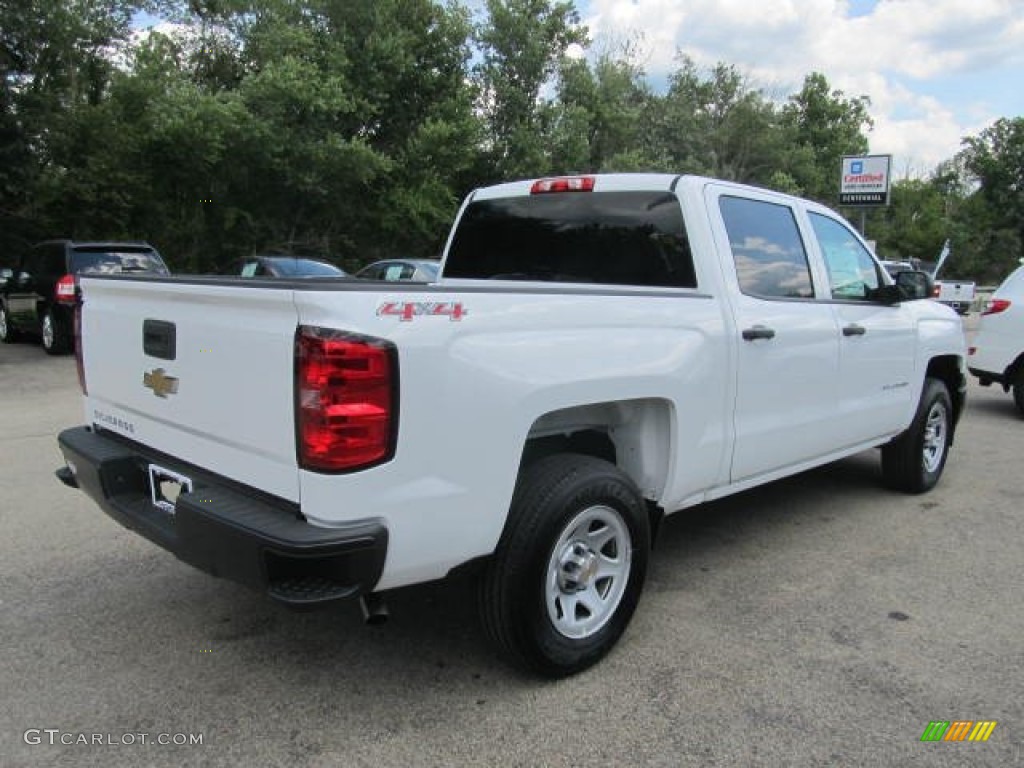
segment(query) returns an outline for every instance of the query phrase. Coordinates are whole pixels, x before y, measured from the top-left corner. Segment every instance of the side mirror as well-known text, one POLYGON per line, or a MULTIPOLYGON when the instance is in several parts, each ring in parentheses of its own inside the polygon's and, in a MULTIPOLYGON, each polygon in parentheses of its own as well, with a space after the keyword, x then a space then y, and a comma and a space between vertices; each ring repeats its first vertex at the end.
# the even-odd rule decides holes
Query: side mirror
POLYGON ((933 282, 931 277, 923 271, 910 271, 899 271, 895 276, 895 284, 899 291, 901 300, 914 300, 931 298, 933 293, 933 282))

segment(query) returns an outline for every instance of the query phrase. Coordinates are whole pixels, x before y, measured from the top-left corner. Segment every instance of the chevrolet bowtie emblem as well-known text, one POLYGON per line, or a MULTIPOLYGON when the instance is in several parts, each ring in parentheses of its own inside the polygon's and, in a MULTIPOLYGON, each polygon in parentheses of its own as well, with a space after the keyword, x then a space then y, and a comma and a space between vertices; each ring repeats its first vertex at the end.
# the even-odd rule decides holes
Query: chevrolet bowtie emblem
POLYGON ((144 386, 151 389, 157 397, 165 398, 170 394, 176 394, 178 391, 179 379, 171 376, 167 376, 164 368, 157 368, 150 372, 144 372, 143 381, 144 386))

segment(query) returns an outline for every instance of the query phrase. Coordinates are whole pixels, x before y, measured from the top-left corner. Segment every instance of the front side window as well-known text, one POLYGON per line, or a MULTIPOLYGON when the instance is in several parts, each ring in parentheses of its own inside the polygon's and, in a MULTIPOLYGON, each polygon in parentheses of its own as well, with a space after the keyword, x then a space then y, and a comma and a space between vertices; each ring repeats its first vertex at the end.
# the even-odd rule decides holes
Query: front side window
POLYGON ((728 235, 741 291, 748 295, 765 298, 813 298, 814 293, 808 260, 792 209, 785 205, 724 195, 720 200, 720 208, 728 235))
POLYGON ((881 283, 877 265, 871 255, 850 230, 838 221, 820 214, 810 213, 810 220, 819 244, 828 272, 832 297, 836 299, 866 301, 874 298, 881 283))
POLYGON ((679 202, 674 193, 654 191, 600 191, 555 193, 475 201, 465 209, 455 233, 444 272, 447 278, 541 280, 555 282, 693 288, 697 283, 691 251, 679 202))

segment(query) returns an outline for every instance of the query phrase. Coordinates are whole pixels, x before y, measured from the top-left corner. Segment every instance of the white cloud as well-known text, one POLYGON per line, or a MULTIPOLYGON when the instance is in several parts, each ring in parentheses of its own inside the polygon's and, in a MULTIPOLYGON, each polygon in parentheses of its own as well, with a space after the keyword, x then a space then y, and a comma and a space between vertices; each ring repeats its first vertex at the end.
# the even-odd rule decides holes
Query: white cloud
POLYGON ((647 73, 658 80, 674 68, 678 51, 705 67, 723 61, 736 66, 772 94, 796 92, 808 72, 819 71, 849 96, 869 95, 876 127, 869 136, 874 152, 891 152, 923 173, 959 150, 961 137, 977 132, 998 117, 1024 113, 1018 73, 1024 65, 1024 3, 1019 0, 883 0, 867 15, 851 16, 849 0, 592 0, 578 5, 594 39, 639 36, 647 73), (993 84, 1005 80, 1007 94, 993 84))

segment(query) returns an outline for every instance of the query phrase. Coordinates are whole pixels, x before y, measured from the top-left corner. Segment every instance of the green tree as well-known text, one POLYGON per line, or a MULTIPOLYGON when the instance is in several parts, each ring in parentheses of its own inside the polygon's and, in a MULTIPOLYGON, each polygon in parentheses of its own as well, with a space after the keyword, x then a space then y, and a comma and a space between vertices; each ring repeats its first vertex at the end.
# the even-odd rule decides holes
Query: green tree
POLYGON ((882 258, 897 260, 917 260, 927 262, 935 262, 945 241, 952 236, 950 213, 959 202, 958 196, 935 178, 926 180, 909 178, 893 182, 891 190, 890 205, 870 212, 868 220, 868 235, 877 242, 877 251, 882 258))
POLYGON ((42 207, 36 198, 36 187, 44 173, 61 171, 58 144, 74 144, 63 135, 79 110, 102 103, 114 68, 112 52, 127 39, 131 14, 149 4, 130 0, 5 0, 0 3, 0 190, 0 248, 7 253, 20 251, 28 242, 44 234, 61 232, 61 221, 42 207))
POLYGON ((564 59, 560 68, 557 105, 553 109, 554 121, 551 131, 552 170, 557 173, 611 171, 652 170, 660 164, 653 155, 646 117, 652 106, 653 94, 644 79, 643 71, 632 62, 633 53, 631 45, 616 54, 605 52, 598 55, 592 65, 582 58, 564 59))
POLYGON ((691 59, 684 57, 670 78, 670 85, 666 98, 666 120, 663 126, 665 142, 680 170, 744 182, 768 184, 771 171, 778 166, 780 131, 775 107, 760 91, 751 87, 741 73, 733 66, 719 63, 704 77, 691 59))
POLYGON ((790 150, 783 163, 783 168, 797 183, 803 194, 833 205, 838 195, 838 177, 842 156, 867 153, 869 145, 865 132, 874 125, 869 113, 870 100, 865 96, 847 98, 841 90, 832 90, 825 76, 819 73, 812 73, 805 78, 803 86, 797 94, 792 95, 782 110, 782 123, 790 150))
POLYGON ((587 43, 586 31, 579 24, 579 17, 571 2, 550 2, 546 0, 487 0, 487 18, 476 30, 476 40, 482 59, 475 71, 480 90, 480 107, 487 125, 486 143, 494 178, 526 177, 546 173, 550 166, 547 128, 558 119, 550 112, 551 102, 542 92, 552 81, 569 45, 587 43))

